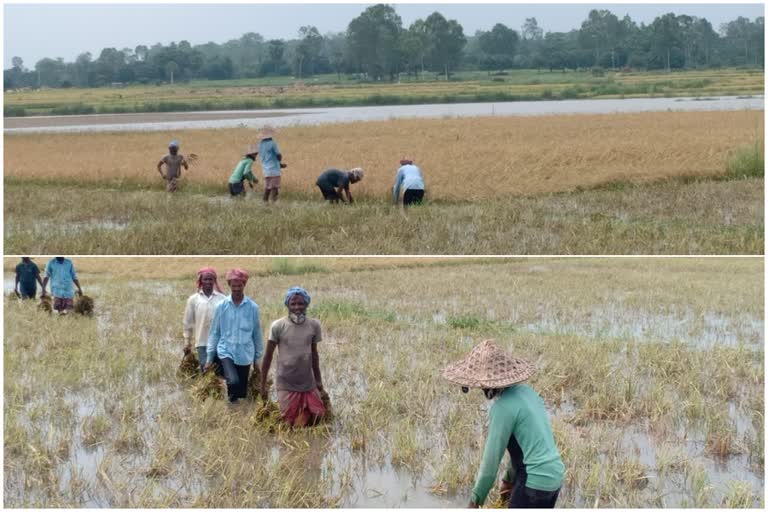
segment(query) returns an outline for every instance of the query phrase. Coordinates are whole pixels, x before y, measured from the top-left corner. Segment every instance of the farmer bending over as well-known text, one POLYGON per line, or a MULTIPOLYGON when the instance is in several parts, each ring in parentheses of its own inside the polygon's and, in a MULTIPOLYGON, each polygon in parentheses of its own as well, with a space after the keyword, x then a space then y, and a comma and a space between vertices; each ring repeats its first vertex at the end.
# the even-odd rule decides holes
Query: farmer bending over
POLYGON ((400 161, 401 166, 397 172, 393 189, 393 203, 398 204, 401 187, 403 191, 403 206, 407 207, 412 204, 420 204, 424 198, 425 186, 420 168, 414 164, 412 159, 408 157, 403 157, 400 161))
POLYGON ((54 299, 53 305, 53 309, 62 315, 67 314, 70 310, 74 309, 74 296, 73 283, 77 288, 78 295, 82 296, 83 294, 73 263, 69 259, 62 257, 55 257, 46 264, 45 271, 45 276, 42 286, 43 287, 42 294, 44 296, 47 283, 51 280, 51 293, 54 299))
POLYGON ((246 179, 249 183, 249 185, 253 190, 253 184, 258 182, 252 171, 252 166, 258 153, 257 147, 253 146, 247 149, 244 157, 237 165, 229 179, 228 185, 231 196, 236 197, 245 195, 244 183, 246 179))
MULTIPOLYGON (((185 344, 183 348, 184 355, 192 351, 192 342, 194 342, 202 371, 207 360, 207 343, 211 325, 216 308, 225 298, 218 284, 216 271, 211 267, 204 267, 198 270, 196 285, 198 290, 187 299, 183 323, 183 335, 185 344)), ((218 362, 216 357, 213 362, 218 362)))
POLYGON ((306 310, 311 300, 307 291, 299 287, 292 287, 287 292, 284 302, 288 309, 288 315, 273 322, 271 326, 267 349, 262 363, 261 384, 261 395, 263 400, 267 401, 267 377, 275 349, 278 350, 276 377, 276 386, 280 411, 283 420, 293 426, 301 427, 316 424, 326 411, 319 393, 323 390, 317 345, 322 340, 320 321, 306 316, 306 310))
POLYGON ((318 178, 316 183, 323 195, 324 199, 332 203, 344 202, 343 192, 345 192, 349 203, 353 203, 353 199, 350 192, 349 186, 362 180, 364 175, 363 169, 359 168, 354 168, 348 172, 335 169, 329 169, 323 172, 318 178))
POLYGON ((449 381, 462 387, 462 391, 468 392, 469 388, 481 388, 487 400, 495 400, 490 409, 488 432, 483 455, 469 507, 476 508, 483 504, 495 481, 498 469, 505 450, 509 452, 511 463, 502 480, 501 495, 508 500, 508 508, 554 508, 563 480, 565 469, 555 442, 550 422, 542 399, 529 385, 521 383, 535 374, 535 367, 527 361, 513 357, 490 340, 486 340, 475 347, 466 358, 450 365, 444 369, 443 376, 449 381))
POLYGON ((176 140, 172 140, 168 147, 170 153, 161 158, 157 165, 157 169, 162 178, 166 181, 166 192, 175 192, 177 189, 177 181, 181 176, 181 166, 188 170, 188 165, 183 155, 178 153, 179 148, 179 144, 176 140), (166 173, 164 174, 161 168, 164 163, 166 166, 166 173))
POLYGON ((257 360, 262 356, 262 339, 259 316, 259 306, 243 293, 249 277, 246 271, 239 269, 234 269, 227 272, 226 279, 232 293, 222 301, 216 308, 207 343, 207 361, 203 371, 209 371, 218 355, 227 384, 228 395, 230 403, 246 397, 250 366, 257 367, 257 360))

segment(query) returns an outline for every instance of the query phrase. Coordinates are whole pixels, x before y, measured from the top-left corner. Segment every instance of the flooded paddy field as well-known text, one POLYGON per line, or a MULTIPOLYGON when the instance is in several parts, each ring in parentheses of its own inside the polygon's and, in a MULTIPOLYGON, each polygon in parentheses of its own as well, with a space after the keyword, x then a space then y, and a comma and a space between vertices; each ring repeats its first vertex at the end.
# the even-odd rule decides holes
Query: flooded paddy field
MULTIPOLYGON (((96 300, 95 318, 47 316, 32 304, 6 299, 4 345, 4 507, 462 507, 467 504, 482 451, 488 402, 478 393, 464 394, 441 378, 442 367, 464 355, 480 340, 492 338, 515 354, 535 362, 539 370, 529 383, 544 397, 567 472, 559 507, 764 507, 764 360, 763 261, 759 258, 597 259, 525 259, 394 261, 371 267, 358 258, 283 260, 233 258, 208 260, 220 273, 236 264, 254 272, 245 292, 261 305, 262 329, 284 314, 283 294, 291 285, 302 285, 313 294, 309 314, 322 321, 321 367, 334 412, 333 421, 308 431, 266 427, 252 420, 257 404, 249 401, 230 407, 222 400, 192 398, 194 382, 175 375, 181 356, 181 321, 186 297, 192 292, 196 262, 167 266, 165 260, 75 259, 84 291, 96 300)), ((12 287, 12 275, 5 273, 5 293, 12 287)))

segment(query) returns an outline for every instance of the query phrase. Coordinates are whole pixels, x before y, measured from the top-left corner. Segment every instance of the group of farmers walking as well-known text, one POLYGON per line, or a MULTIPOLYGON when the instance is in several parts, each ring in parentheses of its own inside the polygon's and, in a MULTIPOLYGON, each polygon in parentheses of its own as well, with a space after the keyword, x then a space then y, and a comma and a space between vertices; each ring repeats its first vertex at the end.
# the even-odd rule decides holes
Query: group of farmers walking
MULTIPOLYGON (((258 305, 243 293, 249 277, 245 270, 233 269, 225 274, 231 293, 226 297, 219 287, 215 269, 206 266, 197 272, 197 290, 187 301, 184 317, 185 354, 196 348, 203 371, 208 371, 217 364, 226 380, 230 403, 245 398, 251 366, 261 376, 260 391, 262 398, 267 399, 267 378, 273 357, 277 351, 276 387, 279 408, 282 419, 293 426, 315 425, 325 412, 320 395, 323 388, 317 344, 322 340, 320 321, 306 316, 311 300, 309 293, 301 287, 290 287, 284 298, 287 314, 270 325, 267 349, 263 351, 258 305)), ((480 388, 487 399, 493 400, 484 451, 469 507, 476 508, 484 503, 493 485, 505 450, 510 456, 510 464, 503 477, 500 492, 511 508, 553 508, 558 498, 565 471, 542 398, 525 381, 535 374, 535 366, 526 360, 512 356, 492 341, 487 339, 478 345, 463 359, 445 368, 443 376, 466 392, 471 388, 480 388)))
POLYGON ((41 298, 47 297, 46 288, 48 283, 51 282, 51 294, 53 298, 53 310, 61 314, 68 314, 74 307, 75 286, 79 296, 83 294, 73 262, 65 257, 55 257, 48 261, 45 266, 43 279, 40 269, 31 257, 22 257, 22 261, 15 267, 15 280, 14 291, 16 295, 22 299, 35 299, 39 282, 41 289, 41 298))
POLYGON ((191 352, 194 344, 203 373, 216 367, 226 380, 228 397, 231 403, 246 398, 251 366, 255 375, 261 374, 259 386, 261 396, 265 401, 268 396, 267 377, 276 350, 278 354, 276 372, 276 390, 281 417, 292 426, 305 426, 317 423, 326 411, 320 395, 323 389, 317 345, 322 339, 320 322, 306 314, 311 298, 307 291, 299 287, 289 288, 284 299, 287 315, 271 323, 265 352, 263 348, 259 306, 244 293, 249 277, 248 273, 241 269, 230 269, 225 276, 231 295, 225 296, 219 286, 216 270, 206 266, 197 272, 197 292, 188 297, 183 320, 185 354, 191 352))
MULTIPOLYGON (((281 184, 282 169, 286 168, 287 164, 283 162, 283 157, 274 138, 275 130, 266 126, 258 133, 259 143, 247 148, 244 156, 238 163, 229 178, 228 183, 229 193, 234 197, 244 196, 246 181, 252 190, 258 179, 253 172, 253 165, 258 157, 261 165, 264 182, 263 202, 267 203, 271 200, 277 201, 281 184)), ((320 174, 315 183, 325 200, 331 203, 345 202, 354 203, 349 186, 363 180, 364 172, 362 168, 357 167, 349 170, 329 169, 320 174)), ((425 185, 421 170, 411 157, 402 157, 396 176, 392 192, 393 202, 398 204, 402 190, 402 205, 407 206, 421 203, 424 199, 425 185)), ((176 192, 182 168, 188 169, 188 163, 184 156, 179 153, 179 143, 175 140, 169 144, 169 153, 161 158, 157 165, 157 170, 166 182, 166 191, 176 192), (165 164, 165 173, 161 170, 165 164)))

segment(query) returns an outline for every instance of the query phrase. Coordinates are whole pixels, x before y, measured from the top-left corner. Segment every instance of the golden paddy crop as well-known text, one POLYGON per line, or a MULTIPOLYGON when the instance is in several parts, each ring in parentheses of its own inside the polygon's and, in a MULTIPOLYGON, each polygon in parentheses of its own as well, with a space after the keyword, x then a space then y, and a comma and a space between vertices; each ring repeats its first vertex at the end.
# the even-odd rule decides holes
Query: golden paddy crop
MULTIPOLYGON (((763 137, 763 112, 749 111, 721 112, 676 112, 571 116, 396 120, 281 129, 277 139, 288 166, 283 175, 283 192, 319 194, 314 183, 317 176, 327 168, 363 167, 366 171, 365 179, 352 187, 353 194, 388 200, 399 159, 406 154, 413 157, 424 173, 430 198, 452 200, 493 198, 567 191, 619 181, 645 182, 670 178, 723 175, 731 152, 763 137)), ((12 135, 5 136, 5 177, 35 180, 55 180, 69 183, 102 182, 107 184, 136 183, 160 188, 162 183, 154 166, 164 153, 170 134, 160 132, 146 133, 127 133, 12 135)), ((181 152, 200 155, 196 164, 183 174, 183 183, 220 187, 224 194, 227 179, 247 146, 255 141, 256 131, 247 129, 189 130, 172 134, 181 141, 181 152)))

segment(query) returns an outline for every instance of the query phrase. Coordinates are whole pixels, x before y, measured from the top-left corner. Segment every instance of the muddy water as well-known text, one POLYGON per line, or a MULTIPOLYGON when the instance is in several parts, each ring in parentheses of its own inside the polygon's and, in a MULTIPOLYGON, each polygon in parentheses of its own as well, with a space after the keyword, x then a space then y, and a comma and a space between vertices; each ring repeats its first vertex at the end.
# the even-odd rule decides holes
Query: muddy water
POLYGON ((568 114, 598 114, 669 111, 764 110, 764 96, 736 97, 723 96, 707 98, 655 98, 609 99, 442 104, 395 106, 344 107, 305 109, 283 109, 264 111, 223 111, 161 114, 160 121, 157 114, 117 114, 70 116, 52 116, 5 119, 5 133, 98 132, 103 131, 154 131, 237 127, 258 128, 266 124, 278 127, 395 119, 492 116, 526 116, 568 114))

